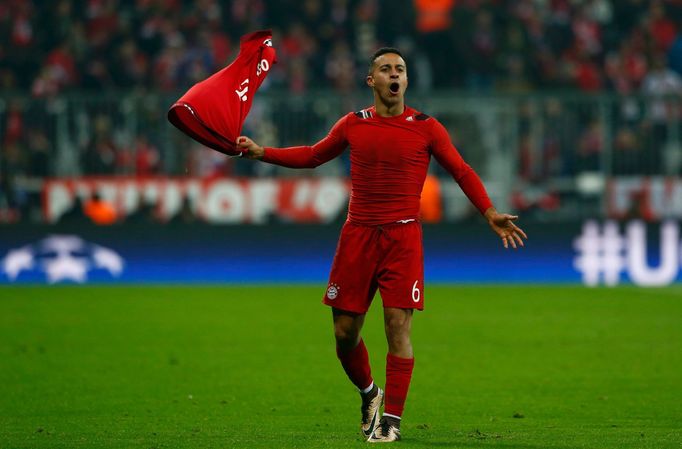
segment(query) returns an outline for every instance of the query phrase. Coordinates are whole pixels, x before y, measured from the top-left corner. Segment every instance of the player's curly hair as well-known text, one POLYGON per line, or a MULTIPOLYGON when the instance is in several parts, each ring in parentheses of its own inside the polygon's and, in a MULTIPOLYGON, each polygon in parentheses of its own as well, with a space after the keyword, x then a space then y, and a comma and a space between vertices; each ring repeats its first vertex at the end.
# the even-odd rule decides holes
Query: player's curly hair
POLYGON ((401 58, 405 59, 402 54, 397 48, 391 47, 382 47, 375 51, 371 57, 369 63, 368 72, 371 74, 375 60, 379 57, 385 54, 389 53, 398 54, 401 58))

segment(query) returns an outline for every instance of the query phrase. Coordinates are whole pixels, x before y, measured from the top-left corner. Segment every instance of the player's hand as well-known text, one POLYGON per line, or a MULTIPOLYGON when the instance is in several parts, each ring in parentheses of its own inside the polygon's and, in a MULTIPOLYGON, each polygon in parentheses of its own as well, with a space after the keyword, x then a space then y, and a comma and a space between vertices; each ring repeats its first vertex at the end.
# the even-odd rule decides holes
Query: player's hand
POLYGON ((524 246, 523 239, 527 239, 527 236, 524 231, 513 223, 513 221, 517 220, 519 216, 498 213, 495 209, 491 207, 485 212, 485 216, 489 224, 493 230, 502 240, 504 247, 508 248, 510 244, 515 250, 517 248, 517 244, 520 246, 524 246))
POLYGON ((237 146, 242 152, 242 157, 250 159, 261 159, 264 154, 264 148, 260 146, 253 141, 249 138, 245 136, 239 136, 237 139, 237 146))

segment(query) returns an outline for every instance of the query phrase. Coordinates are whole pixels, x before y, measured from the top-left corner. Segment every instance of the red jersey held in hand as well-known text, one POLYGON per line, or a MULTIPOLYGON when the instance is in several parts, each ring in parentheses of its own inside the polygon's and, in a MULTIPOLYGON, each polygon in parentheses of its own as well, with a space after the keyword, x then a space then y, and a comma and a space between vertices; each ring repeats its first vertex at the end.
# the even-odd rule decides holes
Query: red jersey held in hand
POLYGON ((350 146, 351 174, 351 194, 348 218, 353 223, 372 226, 407 220, 418 220, 420 196, 432 155, 452 176, 479 211, 483 214, 492 204, 479 177, 463 159, 451 142, 447 131, 442 124, 435 119, 408 107, 401 115, 392 117, 376 116, 376 110, 372 107, 355 113, 349 113, 338 121, 327 136, 315 145, 286 148, 266 148, 262 161, 293 168, 313 168, 334 158, 350 146))
POLYGON ((169 109, 168 118, 171 123, 197 141, 213 149, 229 155, 236 155, 242 153, 236 146, 236 139, 240 134, 243 123, 251 107, 256 90, 260 87, 270 69, 276 62, 276 53, 272 45, 272 33, 268 30, 256 32, 243 36, 240 42, 240 53, 234 62, 205 80, 195 85, 169 109))

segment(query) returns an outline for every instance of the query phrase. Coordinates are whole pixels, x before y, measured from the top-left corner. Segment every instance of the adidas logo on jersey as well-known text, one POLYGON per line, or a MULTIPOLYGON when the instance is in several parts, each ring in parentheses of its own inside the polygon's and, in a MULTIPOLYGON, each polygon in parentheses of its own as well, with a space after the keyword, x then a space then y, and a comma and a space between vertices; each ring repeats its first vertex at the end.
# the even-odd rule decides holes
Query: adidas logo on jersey
MULTIPOLYGON (((417 114, 407 116, 404 120, 412 122, 415 121, 425 121, 431 117, 423 113, 415 113, 417 114)), ((355 112, 354 115, 362 119, 367 119, 373 117, 373 112, 369 109, 365 109, 360 111, 355 112)))
POLYGON ((431 117, 423 113, 416 113, 415 115, 411 115, 407 117, 406 116, 406 121, 424 121, 431 117))
POLYGON ((371 110, 367 109, 363 110, 356 112, 355 113, 356 116, 363 119, 371 118, 373 116, 371 110))

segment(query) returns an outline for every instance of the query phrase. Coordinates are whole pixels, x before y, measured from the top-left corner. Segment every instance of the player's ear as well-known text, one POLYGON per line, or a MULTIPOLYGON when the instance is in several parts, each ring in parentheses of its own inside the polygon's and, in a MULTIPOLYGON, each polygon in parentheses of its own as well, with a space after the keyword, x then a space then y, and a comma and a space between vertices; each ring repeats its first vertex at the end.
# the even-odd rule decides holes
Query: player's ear
POLYGON ((368 86, 373 88, 375 83, 372 75, 368 75, 366 78, 366 83, 368 86))

